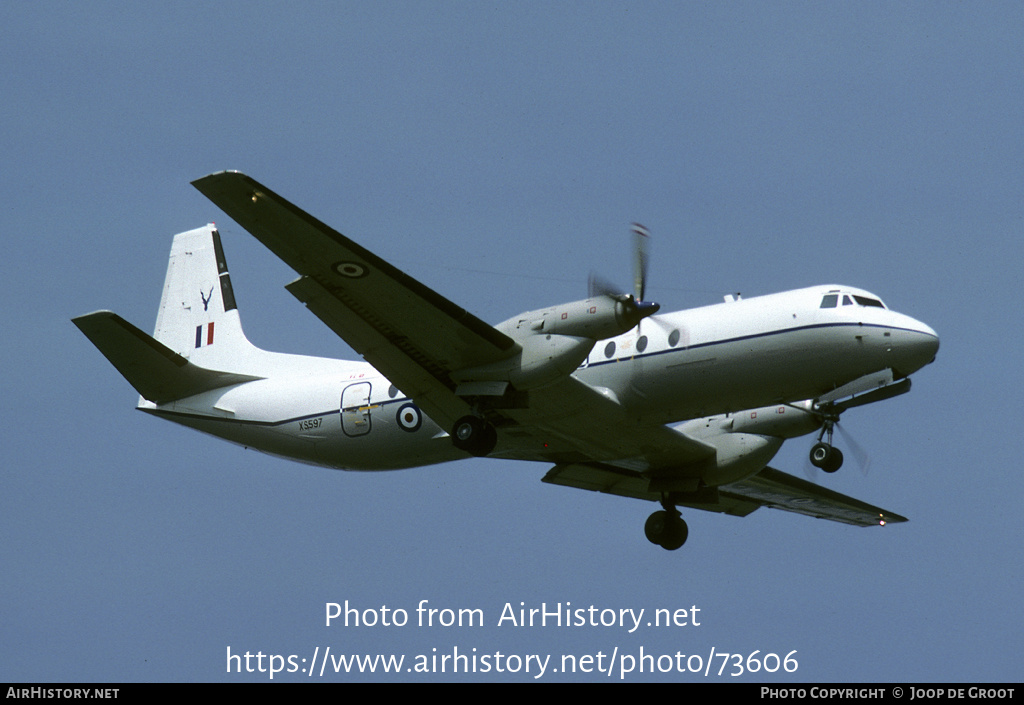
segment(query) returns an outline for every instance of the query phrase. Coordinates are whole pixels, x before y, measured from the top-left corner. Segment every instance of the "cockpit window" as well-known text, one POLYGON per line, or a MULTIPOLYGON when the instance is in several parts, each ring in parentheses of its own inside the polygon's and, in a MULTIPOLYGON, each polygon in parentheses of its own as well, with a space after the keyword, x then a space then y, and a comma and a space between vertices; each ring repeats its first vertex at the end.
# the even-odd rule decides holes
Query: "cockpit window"
POLYGON ((881 301, 871 298, 862 296, 854 295, 856 302, 862 306, 870 307, 874 307, 885 308, 881 301))
POLYGON ((823 296, 820 306, 820 308, 835 308, 839 306, 851 306, 855 304, 865 307, 875 307, 885 309, 885 305, 880 300, 866 296, 851 294, 846 294, 841 293, 829 293, 823 296), (840 304, 840 297, 842 300, 840 304))

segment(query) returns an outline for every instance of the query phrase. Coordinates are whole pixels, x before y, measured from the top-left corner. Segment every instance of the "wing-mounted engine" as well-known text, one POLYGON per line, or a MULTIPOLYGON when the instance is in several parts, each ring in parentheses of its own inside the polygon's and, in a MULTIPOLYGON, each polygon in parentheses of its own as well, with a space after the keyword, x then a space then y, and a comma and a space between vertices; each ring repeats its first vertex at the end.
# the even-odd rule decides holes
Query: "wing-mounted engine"
POLYGON ((701 469, 701 479, 707 486, 718 486, 742 480, 755 474, 767 465, 778 451, 785 439, 798 437, 813 432, 821 424, 811 402, 807 401, 793 405, 785 404, 746 410, 740 412, 691 420, 675 427, 677 431, 715 447, 716 457, 701 469))
POLYGON ((589 338, 593 341, 601 340, 623 334, 633 328, 644 318, 656 312, 660 308, 657 303, 637 301, 631 294, 604 294, 583 300, 525 313, 496 326, 500 330, 515 339, 538 334, 560 335, 589 338))
POLYGON ((458 371, 451 376, 458 384, 456 393, 461 396, 499 396, 505 393, 510 385, 520 391, 542 387, 572 373, 587 357, 597 341, 617 336, 632 330, 643 319, 657 312, 660 304, 643 301, 647 268, 649 232, 643 226, 633 223, 635 272, 634 294, 621 293, 612 286, 592 275, 590 281, 590 295, 587 299, 524 313, 494 327, 514 340, 521 348, 516 354, 495 363, 458 371))
POLYGON ((542 387, 570 374, 583 362, 597 341, 623 334, 633 328, 644 318, 660 309, 657 303, 637 301, 632 295, 604 295, 524 313, 494 327, 515 340, 521 348, 517 354, 496 363, 457 371, 452 376, 459 385, 456 392, 461 395, 502 395, 509 385, 521 391, 542 387))

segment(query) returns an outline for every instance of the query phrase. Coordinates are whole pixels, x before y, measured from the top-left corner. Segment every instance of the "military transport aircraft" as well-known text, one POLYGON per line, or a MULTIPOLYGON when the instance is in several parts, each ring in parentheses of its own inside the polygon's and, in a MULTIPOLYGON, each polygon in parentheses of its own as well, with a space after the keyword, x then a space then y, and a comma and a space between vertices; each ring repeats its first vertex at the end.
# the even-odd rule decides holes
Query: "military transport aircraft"
MULTIPOLYGON (((908 392, 911 374, 934 360, 940 340, 929 326, 890 309, 874 294, 848 286, 826 285, 745 299, 733 296, 716 305, 668 313, 644 299, 645 249, 638 245, 635 293, 620 293, 599 284, 587 299, 520 314, 493 327, 240 172, 219 172, 194 181, 195 187, 300 274, 286 288, 366 360, 347 361, 269 352, 256 348, 244 337, 218 230, 209 225, 175 236, 155 329, 152 337, 110 311, 97 311, 72 320, 140 394, 139 410, 265 452, 316 465, 348 470, 389 470, 479 456, 550 463, 544 482, 661 503, 644 525, 649 541, 673 551, 688 538, 678 506, 744 516, 763 506, 861 526, 900 522, 906 518, 767 467, 785 439, 816 433, 810 462, 827 472, 839 469, 843 454, 831 444, 833 427, 844 410, 908 392)), ((637 243, 646 242, 646 232, 636 227, 637 243)))

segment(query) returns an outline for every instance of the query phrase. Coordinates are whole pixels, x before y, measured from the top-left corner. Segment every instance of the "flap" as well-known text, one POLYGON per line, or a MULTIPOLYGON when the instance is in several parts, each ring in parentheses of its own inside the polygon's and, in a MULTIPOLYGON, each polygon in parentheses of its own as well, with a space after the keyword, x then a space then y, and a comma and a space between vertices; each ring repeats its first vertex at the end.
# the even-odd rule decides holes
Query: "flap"
MULTIPOLYGON (((766 468, 758 474, 745 480, 718 488, 710 488, 694 493, 681 493, 672 497, 676 505, 740 516, 744 516, 763 506, 858 526, 874 526, 908 521, 904 517, 774 469, 766 468)), ((566 464, 554 466, 543 478, 544 482, 650 501, 660 501, 661 493, 649 492, 647 480, 642 474, 599 464, 566 464)))

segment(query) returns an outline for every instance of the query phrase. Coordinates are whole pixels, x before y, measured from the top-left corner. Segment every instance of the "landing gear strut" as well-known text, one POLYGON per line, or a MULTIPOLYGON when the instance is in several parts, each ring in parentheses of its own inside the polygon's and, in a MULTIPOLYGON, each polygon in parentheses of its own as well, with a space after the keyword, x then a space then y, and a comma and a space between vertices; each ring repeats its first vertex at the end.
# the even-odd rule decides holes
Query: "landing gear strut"
POLYGON ((478 457, 486 456, 494 450, 497 442, 497 433, 493 426, 482 418, 477 416, 468 415, 459 419, 455 424, 450 434, 453 444, 457 448, 478 457))
POLYGON ((818 436, 818 441, 812 448, 810 452, 810 463, 828 473, 836 472, 843 465, 843 453, 832 445, 833 432, 839 417, 839 413, 825 412, 821 430, 818 436))
POLYGON ((665 508, 650 515, 645 524, 645 534, 649 541, 668 550, 676 550, 684 544, 688 536, 688 527, 675 506, 664 500, 661 505, 665 508))

